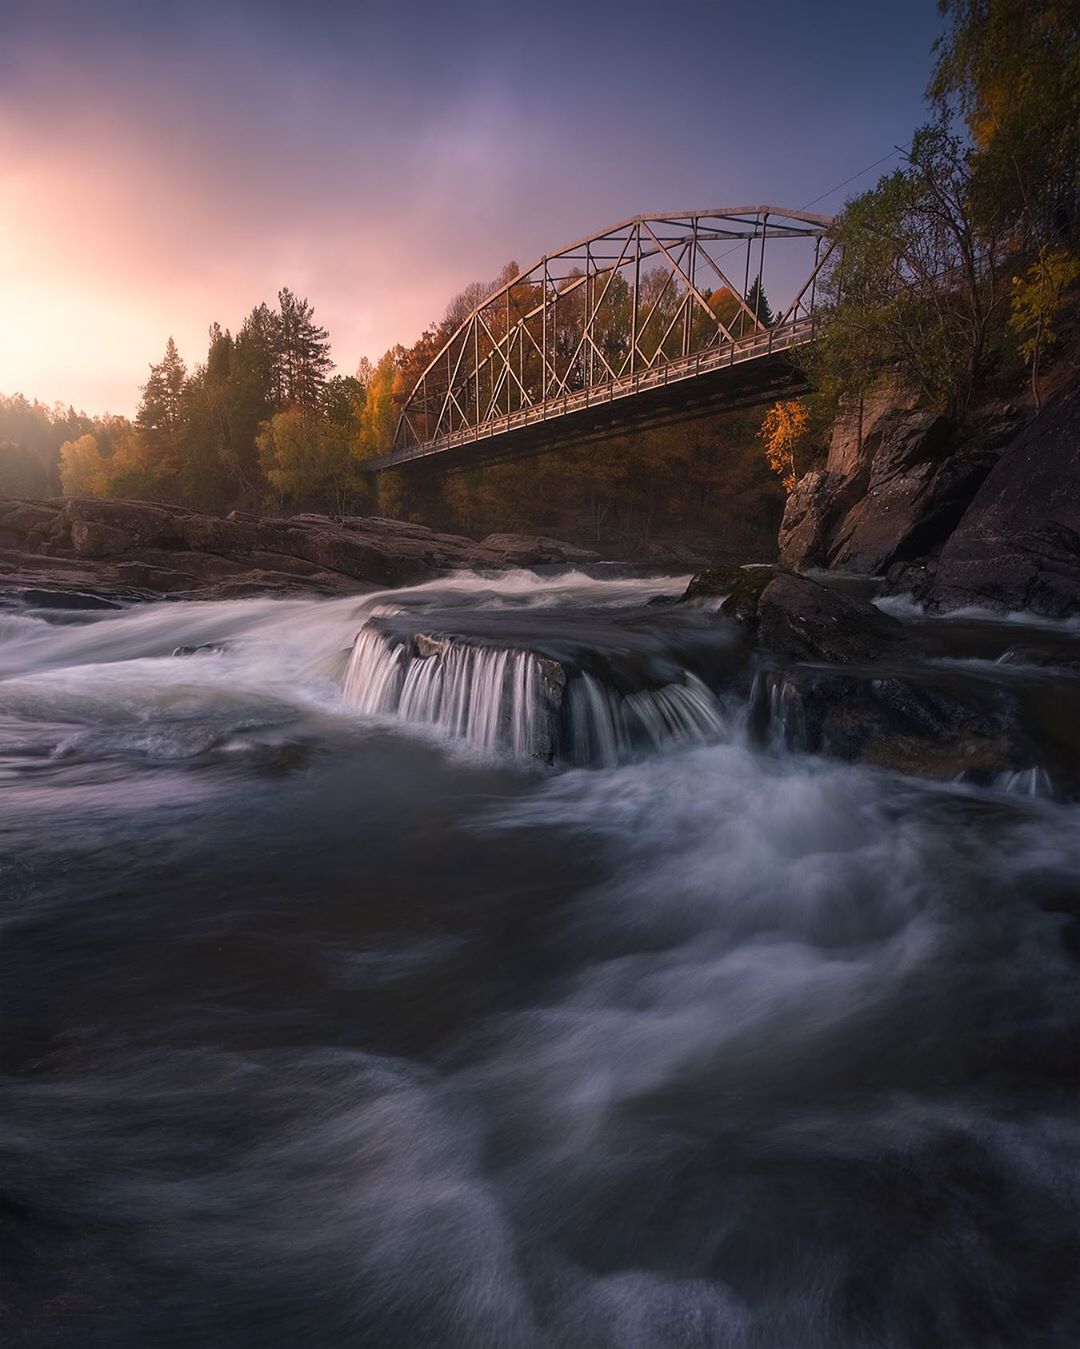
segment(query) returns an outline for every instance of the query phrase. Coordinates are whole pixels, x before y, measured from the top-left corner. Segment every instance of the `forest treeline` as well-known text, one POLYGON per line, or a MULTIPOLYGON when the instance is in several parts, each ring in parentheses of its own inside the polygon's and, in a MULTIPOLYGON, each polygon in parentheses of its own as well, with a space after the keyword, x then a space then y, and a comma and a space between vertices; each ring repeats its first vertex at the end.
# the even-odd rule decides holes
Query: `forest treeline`
MULTIPOLYGON (((518 275, 512 261, 493 282, 474 282, 451 300, 441 321, 430 326, 411 347, 395 346, 375 364, 361 360, 354 375, 331 375, 330 338, 307 301, 283 289, 274 308, 260 303, 234 334, 214 323, 205 359, 190 370, 170 337, 161 360, 150 368, 135 417, 86 417, 69 409, 49 409, 21 398, 0 400, 0 491, 14 495, 85 494, 173 502, 216 511, 237 507, 276 512, 315 510, 338 514, 377 510, 475 534, 515 528, 553 528, 581 538, 647 540, 658 530, 708 533, 734 499, 761 501, 758 530, 766 538, 779 516, 783 498, 753 442, 758 419, 753 413, 711 418, 674 429, 626 436, 600 449, 570 449, 535 461, 443 477, 384 473, 376 480, 363 471, 363 461, 390 449, 404 398, 433 356, 482 298, 518 275)), ((717 313, 732 323, 741 306, 729 290, 711 296, 717 313)), ((658 294, 653 322, 661 332, 678 297, 658 294)), ((751 288, 748 302, 763 322, 772 322, 767 299, 759 285, 751 288)), ((617 329, 630 323, 625 297, 610 312, 617 329)), ((570 331, 578 319, 568 306, 563 318, 570 331)))
MULTIPOLYGON (((806 358, 816 392, 810 399, 756 412, 737 413, 507 465, 451 475, 365 475, 362 461, 389 449, 406 394, 449 336, 486 296, 518 276, 513 262, 492 282, 468 285, 411 347, 396 346, 376 363, 362 360, 352 376, 332 375, 329 339, 308 302, 287 290, 253 309, 235 334, 213 324, 204 358, 189 369, 171 339, 146 379, 136 417, 94 417, 12 398, 0 399, 0 491, 11 494, 90 493, 174 501, 208 509, 377 511, 471 532, 534 526, 591 539, 647 540, 653 535, 774 526, 787 491, 819 453, 836 413, 854 408, 882 376, 911 387, 925 402, 959 419, 986 392, 1014 393, 1027 381, 1036 405, 1055 357, 1080 348, 1076 299, 1080 281, 1080 10, 1075 0, 940 0, 945 25, 927 91, 928 116, 897 168, 847 204, 830 231, 835 246, 817 285, 822 334, 806 358)), ((627 300, 617 283, 606 292, 604 320, 613 345, 625 340, 627 300)), ((708 300, 725 323, 742 306, 723 289, 708 300)), ((657 273, 657 341, 678 295, 664 295, 657 273)), ((759 284, 746 298, 763 322, 772 320, 759 284)), ((533 297, 509 287, 510 301, 525 313, 533 297)), ((573 328, 573 304, 560 307, 573 328)))

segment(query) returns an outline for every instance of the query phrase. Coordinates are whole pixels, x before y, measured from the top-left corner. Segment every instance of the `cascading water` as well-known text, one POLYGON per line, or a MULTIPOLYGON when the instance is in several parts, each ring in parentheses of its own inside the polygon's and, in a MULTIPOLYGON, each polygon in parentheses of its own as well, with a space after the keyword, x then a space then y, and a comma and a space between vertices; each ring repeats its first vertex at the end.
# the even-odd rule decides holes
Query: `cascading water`
POLYGON ((584 671, 569 670, 528 650, 485 646, 423 635, 396 641, 369 622, 356 637, 343 683, 343 696, 367 715, 390 715, 408 723, 431 726, 482 751, 501 751, 516 759, 562 760, 580 765, 613 766, 641 750, 681 744, 706 744, 721 738, 731 723, 716 695, 691 671, 683 671, 679 682, 622 693, 584 671))
MULTIPOLYGON (((1080 814, 1056 749, 1012 760, 1017 771, 977 783, 934 782, 803 752, 819 728, 812 681, 763 669, 745 706, 756 655, 721 616, 646 600, 684 585, 463 575, 381 597, 148 604, 91 618, 13 607, 0 627, 0 911, 5 959, 0 1057, 0 1324, 20 1349, 281 1349, 374 1346, 654 1349, 1074 1349, 1080 1342, 1080 1110, 1075 1049, 1080 1031, 1080 814), (605 765, 605 771, 521 772, 548 745, 562 764, 605 765), (486 752, 453 754, 406 724, 429 726, 486 752)), ((1075 721, 1061 681, 1031 662, 993 668, 996 637, 978 640, 974 668, 931 673, 1027 690, 1069 747, 1075 721)))
POLYGON ((342 686, 345 699, 369 715, 392 715, 411 724, 431 726, 482 751, 504 750, 517 759, 551 756, 551 694, 545 695, 545 672, 539 659, 529 652, 419 639, 416 643, 394 643, 369 624, 357 635, 342 686))
POLYGON ((996 777, 994 785, 997 789, 1005 792, 1034 798, 1043 797, 1048 798, 1053 796, 1053 784, 1049 774, 1042 766, 1034 765, 1027 769, 1003 772, 996 777))
POLYGON ((659 750, 667 746, 711 743, 722 739, 733 723, 718 699, 696 675, 686 671, 683 683, 673 683, 657 689, 621 694, 587 674, 580 674, 571 681, 569 700, 569 758, 576 763, 609 767, 624 761, 643 749, 659 750))

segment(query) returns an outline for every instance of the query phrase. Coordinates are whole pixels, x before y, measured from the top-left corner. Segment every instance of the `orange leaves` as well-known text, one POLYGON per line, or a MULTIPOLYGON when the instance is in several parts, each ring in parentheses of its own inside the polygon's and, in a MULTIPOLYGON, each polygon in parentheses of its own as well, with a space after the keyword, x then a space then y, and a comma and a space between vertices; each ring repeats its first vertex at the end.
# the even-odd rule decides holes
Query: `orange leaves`
POLYGON ((763 440, 769 465, 782 479, 786 491, 789 495, 795 488, 798 478, 795 456, 806 444, 809 428, 809 416, 805 404, 798 400, 780 400, 768 409, 759 432, 759 438, 763 440))

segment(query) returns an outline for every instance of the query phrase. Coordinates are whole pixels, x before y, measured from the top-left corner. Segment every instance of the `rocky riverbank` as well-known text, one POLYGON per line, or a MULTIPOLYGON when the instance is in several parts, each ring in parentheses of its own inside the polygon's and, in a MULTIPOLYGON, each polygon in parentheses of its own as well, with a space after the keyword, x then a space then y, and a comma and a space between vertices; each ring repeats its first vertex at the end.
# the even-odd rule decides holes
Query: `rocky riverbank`
POLYGON ((1065 630, 931 617, 901 621, 863 595, 844 593, 835 577, 803 575, 780 567, 756 566, 694 579, 687 593, 691 603, 709 593, 726 594, 719 613, 740 625, 755 654, 749 717, 753 738, 789 749, 890 768, 915 775, 1073 797, 1080 793, 1080 634, 1065 630))
POLYGON ((985 406, 959 428, 886 390, 855 418, 835 426, 825 467, 805 475, 789 498, 778 541, 779 567, 718 568, 694 577, 686 599, 724 596, 720 612, 741 624, 756 648, 759 672, 750 715, 756 733, 786 746, 924 775, 1075 797, 1080 791, 1080 634, 1061 621, 1080 617, 1080 380, 1072 379, 1039 413, 1007 403, 985 406), (896 601, 903 623, 870 600, 896 601), (980 616, 973 621, 937 617, 972 610, 980 616), (1027 626, 992 619, 1023 614, 1027 626))
POLYGON ((806 474, 789 498, 779 536, 779 559, 786 567, 885 576, 888 593, 908 593, 938 611, 977 606, 1000 612, 1024 610, 1058 620, 1080 612, 1080 380, 1074 380, 1037 415, 1012 403, 986 406, 958 427, 887 392, 856 419, 841 422, 835 427, 825 468, 806 474))
POLYGON ((93 498, 0 501, 0 591, 81 596, 86 603, 125 599, 220 599, 262 594, 343 594, 422 581, 449 570, 585 563, 599 560, 591 551, 543 537, 496 534, 479 541, 405 522, 373 517, 348 517, 339 521, 315 514, 272 519, 237 513, 223 518, 164 505, 93 498))

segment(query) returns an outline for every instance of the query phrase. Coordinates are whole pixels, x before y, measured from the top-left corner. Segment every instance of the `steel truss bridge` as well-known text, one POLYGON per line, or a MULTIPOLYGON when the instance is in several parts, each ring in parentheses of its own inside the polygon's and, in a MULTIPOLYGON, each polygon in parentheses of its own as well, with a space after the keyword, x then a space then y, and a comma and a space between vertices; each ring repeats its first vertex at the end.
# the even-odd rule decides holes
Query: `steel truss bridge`
POLYGON ((391 452, 364 465, 373 472, 425 462, 443 469, 470 467, 602 440, 612 436, 805 391, 807 384, 793 357, 796 349, 814 338, 816 282, 833 246, 826 234, 832 218, 768 205, 634 217, 547 256, 491 293, 457 328, 418 377, 405 397, 391 452), (756 296, 777 291, 772 277, 797 278, 790 302, 770 326, 762 322, 756 296))

